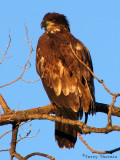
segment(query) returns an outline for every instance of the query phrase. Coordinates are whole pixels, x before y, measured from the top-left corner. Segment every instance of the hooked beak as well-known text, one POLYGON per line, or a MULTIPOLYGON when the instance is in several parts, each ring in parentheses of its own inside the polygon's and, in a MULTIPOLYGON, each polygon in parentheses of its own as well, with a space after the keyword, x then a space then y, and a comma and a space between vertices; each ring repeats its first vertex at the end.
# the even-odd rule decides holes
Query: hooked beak
POLYGON ((44 28, 46 28, 46 22, 44 21, 42 21, 41 25, 41 29, 44 28))

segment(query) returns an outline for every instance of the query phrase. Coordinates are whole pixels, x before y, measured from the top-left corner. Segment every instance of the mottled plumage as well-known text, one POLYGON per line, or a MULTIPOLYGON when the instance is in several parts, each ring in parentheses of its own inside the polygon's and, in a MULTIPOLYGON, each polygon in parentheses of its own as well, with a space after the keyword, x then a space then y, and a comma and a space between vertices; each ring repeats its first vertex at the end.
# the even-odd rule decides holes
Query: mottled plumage
MULTIPOLYGON (((43 85, 51 102, 57 107, 56 116, 58 116, 74 120, 78 120, 79 116, 82 118, 83 110, 86 114, 86 123, 87 121, 87 116, 90 111, 94 112, 95 108, 94 103, 95 100, 94 95, 94 88, 93 77, 90 72, 80 61, 84 62, 89 68, 93 71, 92 63, 89 51, 82 42, 75 38, 70 32, 69 24, 65 16, 61 14, 55 13, 49 13, 44 16, 41 26, 45 28, 45 32, 40 38, 38 42, 37 48, 36 61, 36 65, 37 71, 40 76, 42 80, 43 85)), ((59 147, 63 148, 64 147, 69 148, 74 147, 75 141, 76 143, 77 134, 76 130, 72 126, 56 122, 55 123, 55 137, 58 143, 59 147)))

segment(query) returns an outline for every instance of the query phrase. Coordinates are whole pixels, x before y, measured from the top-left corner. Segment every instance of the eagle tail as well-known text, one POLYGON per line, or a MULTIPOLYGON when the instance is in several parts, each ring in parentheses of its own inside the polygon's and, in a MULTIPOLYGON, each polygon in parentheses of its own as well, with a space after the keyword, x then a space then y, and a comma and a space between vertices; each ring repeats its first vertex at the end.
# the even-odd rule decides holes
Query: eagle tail
MULTIPOLYGON (((58 143, 58 146, 61 148, 66 147, 64 148, 69 148, 69 149, 73 147, 74 147, 75 143, 77 139, 77 133, 75 129, 70 125, 61 123, 59 122, 55 122, 55 138, 58 143)), ((61 117, 66 118, 64 115, 59 112, 55 114, 57 115, 55 116, 57 116, 61 117)), ((67 115, 67 119, 69 118, 67 115)))

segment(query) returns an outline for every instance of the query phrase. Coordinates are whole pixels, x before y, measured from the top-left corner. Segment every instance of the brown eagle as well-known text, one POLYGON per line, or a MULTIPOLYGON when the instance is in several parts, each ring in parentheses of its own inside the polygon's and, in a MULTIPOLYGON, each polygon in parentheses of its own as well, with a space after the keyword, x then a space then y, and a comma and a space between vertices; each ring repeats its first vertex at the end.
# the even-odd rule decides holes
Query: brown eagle
MULTIPOLYGON (((84 110, 85 114, 85 124, 87 121, 88 112, 89 114, 92 110, 92 114, 95 109, 94 104, 95 100, 94 95, 94 87, 93 76, 84 64, 86 64, 93 72, 93 68, 91 59, 90 54, 88 50, 82 42, 77 39, 71 34, 68 20, 63 14, 53 13, 47 13, 44 17, 41 24, 41 28, 45 28, 45 32, 39 39, 37 46, 36 61, 36 65, 37 71, 40 76, 42 80, 43 85, 52 104, 57 107, 56 116, 62 117, 67 119, 76 120, 82 117, 84 110)), ((60 148, 64 147, 69 148, 74 147, 77 137, 77 133, 75 129, 70 125, 65 124, 57 122, 55 122, 55 138, 57 141, 60 148)))

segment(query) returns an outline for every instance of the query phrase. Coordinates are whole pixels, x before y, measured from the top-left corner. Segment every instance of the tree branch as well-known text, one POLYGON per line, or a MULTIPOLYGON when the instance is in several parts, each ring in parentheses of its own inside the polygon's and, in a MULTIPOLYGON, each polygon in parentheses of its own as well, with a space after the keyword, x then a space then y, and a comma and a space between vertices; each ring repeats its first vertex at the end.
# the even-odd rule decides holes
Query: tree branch
POLYGON ((107 133, 113 131, 120 131, 120 127, 118 126, 112 125, 114 126, 109 127, 101 128, 90 127, 85 124, 82 122, 77 121, 73 120, 65 119, 63 118, 50 115, 48 114, 56 112, 55 111, 55 107, 52 105, 48 105, 48 106, 37 108, 27 110, 19 111, 18 111, 14 114, 8 113, 10 114, 5 114, 1 115, 0 125, 11 124, 9 123, 17 122, 21 122, 29 120, 42 119, 47 119, 53 121, 61 122, 66 124, 70 124, 74 126, 77 130, 78 131, 82 129, 82 130, 85 134, 93 132, 96 133, 107 133))
MULTIPOLYGON (((47 114, 52 114, 52 113, 54 114, 56 110, 56 107, 54 105, 50 104, 51 105, 47 105, 42 107, 34 108, 26 110, 18 111, 13 115, 13 113, 2 114, 0 120, 0 126, 8 124, 11 124, 11 122, 18 121, 26 121, 30 119, 40 119, 44 117, 46 118, 43 119, 47 118, 44 115, 44 114, 48 116, 50 116, 47 114)), ((109 105, 100 103, 96 103, 96 112, 102 112, 107 114, 108 112, 109 105)), ((111 111, 111 115, 120 117, 120 107, 117 107, 113 106, 111 111)))
POLYGON ((0 88, 10 85, 16 82, 21 79, 24 80, 22 78, 27 68, 27 64, 28 65, 31 58, 31 57, 33 50, 32 46, 31 45, 31 41, 29 39, 27 27, 25 25, 26 34, 27 38, 26 42, 27 41, 30 49, 30 53, 27 61, 24 67, 23 66, 23 70, 20 76, 16 79, 6 84, 0 86, 0 88))
POLYGON ((113 99, 109 107, 108 116, 108 126, 111 126, 112 124, 111 114, 112 112, 112 108, 116 100, 116 96, 113 96, 113 99))
MULTIPOLYGON (((96 102, 95 104, 96 106, 96 112, 99 112, 108 114, 109 106, 110 105, 106 104, 96 102)), ((114 106, 112 106, 111 111, 111 115, 114 116, 120 117, 120 107, 114 106)))
POLYGON ((20 137, 20 139, 18 139, 16 143, 17 143, 23 139, 28 138, 32 138, 36 136, 38 136, 36 135, 40 132, 38 131, 35 135, 31 136, 25 135, 27 136, 20 137))
POLYGON ((0 104, 5 114, 6 113, 7 113, 11 111, 7 104, 2 96, 2 94, 0 94, 0 104))
POLYGON ((17 136, 19 125, 18 123, 13 123, 12 131, 12 135, 11 146, 10 152, 11 158, 11 160, 13 160, 13 157, 15 157, 19 159, 20 159, 24 158, 19 154, 16 152, 16 146, 17 136))
POLYGON ((120 150, 120 147, 109 151, 103 151, 93 150, 88 144, 82 137, 78 132, 78 136, 80 139, 92 153, 105 154, 111 154, 115 152, 120 150))
MULTIPOLYGON (((12 130, 8 130, 10 131, 7 131, 3 134, 0 136, 0 139, 7 134, 11 132, 12 132, 12 130)), ((22 123, 18 126, 21 126, 25 124, 30 122, 32 120, 28 120, 28 121, 22 123)))
POLYGON ((31 157, 37 155, 45 157, 50 159, 51 160, 55 160, 55 158, 49 155, 38 152, 35 152, 30 154, 23 158, 26 160, 31 157))
POLYGON ((9 30, 9 42, 6 49, 5 53, 4 53, 1 51, 0 51, 3 55, 3 57, 1 61, 0 62, 1 65, 2 63, 5 58, 9 58, 11 57, 6 57, 6 55, 10 46, 11 42, 11 34, 9 30))

